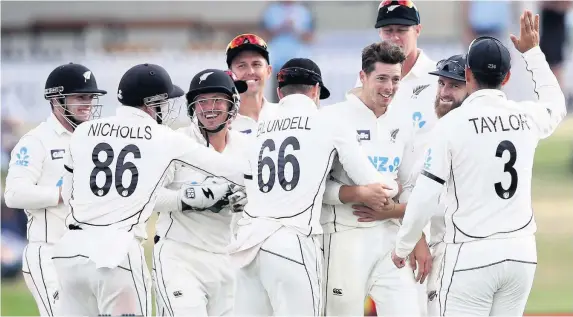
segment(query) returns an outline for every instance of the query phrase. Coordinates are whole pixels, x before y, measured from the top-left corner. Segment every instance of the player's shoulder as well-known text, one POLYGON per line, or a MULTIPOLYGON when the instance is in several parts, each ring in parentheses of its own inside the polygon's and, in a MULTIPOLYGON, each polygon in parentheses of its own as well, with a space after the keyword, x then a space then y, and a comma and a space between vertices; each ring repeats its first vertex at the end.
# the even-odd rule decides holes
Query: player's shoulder
POLYGON ((319 110, 319 115, 321 116, 330 117, 328 116, 333 117, 340 116, 341 113, 343 113, 347 112, 349 107, 348 106, 352 103, 347 99, 327 106, 320 107, 319 110))
POLYGON ((20 139, 21 140, 34 140, 42 143, 42 139, 47 135, 45 134, 50 133, 50 129, 48 124, 47 122, 43 122, 31 129, 23 135, 20 139))
POLYGON ((235 130, 229 130, 228 132, 230 136, 231 142, 239 144, 248 144, 252 142, 253 138, 248 134, 235 130))
POLYGON ((43 135, 50 132, 46 128, 46 124, 47 123, 43 122, 26 133, 22 136, 14 147, 11 153, 26 153, 32 151, 40 153, 42 151, 46 149, 46 147, 44 144, 43 135))
POLYGON ((438 120, 436 122, 431 132, 434 136, 435 135, 440 138, 446 138, 455 137, 460 130, 460 126, 467 125, 467 119, 469 116, 468 111, 468 107, 458 107, 458 108, 450 110, 447 114, 438 120))
POLYGON ((177 133, 187 136, 192 136, 196 133, 195 129, 196 130, 195 126, 191 125, 187 125, 187 126, 180 127, 174 130, 177 133))

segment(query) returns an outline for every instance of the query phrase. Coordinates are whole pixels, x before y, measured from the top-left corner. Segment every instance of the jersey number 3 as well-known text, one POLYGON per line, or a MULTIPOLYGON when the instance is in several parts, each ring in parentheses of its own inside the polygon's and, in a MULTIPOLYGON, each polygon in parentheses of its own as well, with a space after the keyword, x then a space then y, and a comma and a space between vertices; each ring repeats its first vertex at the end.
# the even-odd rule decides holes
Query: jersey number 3
POLYGON ((496 193, 500 198, 505 199, 509 199, 514 196, 517 188, 518 182, 518 176, 517 172, 514 167, 517 157, 517 153, 516 149, 514 145, 511 141, 506 140, 501 142, 498 146, 496 150, 496 157, 502 158, 504 152, 507 151, 509 152, 509 161, 504 164, 504 172, 510 173, 510 184, 508 189, 503 189, 501 181, 494 184, 495 189, 496 193))
POLYGON ((285 155, 286 148, 290 145, 294 151, 300 150, 300 145, 298 140, 296 137, 290 136, 284 140, 279 149, 278 157, 278 161, 276 165, 272 158, 268 156, 263 157, 263 152, 268 148, 270 152, 275 151, 275 142, 271 139, 267 139, 262 145, 259 156, 258 167, 258 182, 259 190, 264 193, 270 192, 274 188, 275 180, 276 166, 278 166, 278 172, 277 174, 280 186, 286 191, 290 191, 297 187, 300 176, 300 166, 296 157, 292 154, 285 155), (290 181, 287 181, 285 177, 285 167, 288 162, 292 167, 292 177, 290 181), (269 178, 265 183, 262 173, 265 166, 269 168, 269 178))
MULTIPOLYGON (((92 161, 95 166, 90 175, 90 187, 93 194, 101 197, 107 195, 111 187, 113 180, 113 175, 110 166, 114 158, 114 152, 112 147, 107 143, 99 143, 94 148, 92 152, 92 161), (105 174, 105 182, 103 187, 99 187, 96 182, 97 175, 102 172, 105 174), (104 152, 106 156, 105 160, 101 161, 99 158, 99 154, 104 152)), ((128 153, 132 153, 135 159, 141 158, 140 150, 136 145, 130 144, 123 148, 118 156, 115 169, 115 187, 120 196, 124 197, 128 197, 133 194, 137 186, 139 177, 137 167, 131 162, 124 163, 125 158, 128 153), (127 188, 123 186, 122 178, 123 174, 128 169, 131 173, 131 180, 127 188)))

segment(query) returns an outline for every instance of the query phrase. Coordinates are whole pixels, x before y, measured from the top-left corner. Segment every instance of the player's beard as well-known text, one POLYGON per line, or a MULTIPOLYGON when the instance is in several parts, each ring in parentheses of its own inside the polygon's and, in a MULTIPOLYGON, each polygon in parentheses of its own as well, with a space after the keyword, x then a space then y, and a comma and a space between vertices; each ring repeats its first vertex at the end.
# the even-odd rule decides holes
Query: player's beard
POLYGON ((435 100, 434 109, 435 107, 435 112, 438 118, 442 118, 444 116, 452 110, 459 107, 467 97, 468 95, 464 96, 461 100, 456 100, 454 99, 451 104, 451 105, 447 104, 443 104, 440 100, 440 96, 438 95, 435 100))

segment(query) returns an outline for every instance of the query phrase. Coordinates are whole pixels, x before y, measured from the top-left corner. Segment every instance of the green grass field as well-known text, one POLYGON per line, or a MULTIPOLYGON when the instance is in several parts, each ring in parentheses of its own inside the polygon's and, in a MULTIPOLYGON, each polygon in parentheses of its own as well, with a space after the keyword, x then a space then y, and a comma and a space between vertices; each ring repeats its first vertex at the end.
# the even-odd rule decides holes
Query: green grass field
MULTIPOLYGON (((571 269, 573 262, 573 174, 571 167, 571 159, 573 143, 573 118, 568 118, 560 127, 553 136, 539 144, 535 160, 533 190, 534 209, 538 227, 537 241, 538 245, 538 262, 536 277, 527 307, 527 313, 534 314, 573 314, 573 273, 571 269)), ((22 280, 12 282, 3 282, 1 286, 1 316, 38 316, 34 301, 22 280)), ((147 244, 148 260, 150 257, 151 243, 147 244)), ((149 223, 151 229, 154 222, 153 218, 149 223)))

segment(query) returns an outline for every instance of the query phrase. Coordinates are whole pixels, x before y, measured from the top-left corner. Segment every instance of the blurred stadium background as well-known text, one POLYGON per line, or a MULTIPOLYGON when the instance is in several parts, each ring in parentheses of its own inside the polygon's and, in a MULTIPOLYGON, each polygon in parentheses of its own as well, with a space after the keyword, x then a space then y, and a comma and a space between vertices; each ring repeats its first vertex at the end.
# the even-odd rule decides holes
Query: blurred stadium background
MULTIPOLYGON (((1 1, 1 33, 2 189, 12 148, 21 136, 48 116, 50 109, 43 97, 44 82, 49 72, 58 65, 72 61, 86 65, 93 71, 100 87, 107 90, 110 94, 100 99, 104 105, 103 116, 113 114, 117 103, 115 91, 121 76, 130 67, 138 63, 148 62, 162 65, 169 71, 175 83, 186 89, 194 73, 206 68, 225 68, 224 47, 236 35, 246 32, 258 33, 267 40, 275 69, 283 63, 278 57, 283 53, 312 58, 321 67, 325 83, 333 94, 324 104, 341 101, 346 91, 354 85, 360 66, 360 52, 363 47, 379 39, 374 26, 379 1, 314 1, 294 3, 304 6, 293 19, 305 14, 312 17, 314 23, 306 31, 308 41, 301 45, 296 40, 269 36, 264 21, 273 19, 268 7, 278 3, 267 1, 137 1, 82 1, 66 2, 44 1, 1 1)), ((573 225, 573 120, 570 115, 553 136, 539 145, 534 168, 533 198, 538 227, 538 245, 539 261, 536 278, 527 308, 529 314, 573 314, 573 225)), ((435 61, 466 51, 470 36, 468 32, 480 21, 498 34, 499 38, 509 44, 514 55, 511 80, 505 89, 510 99, 521 100, 533 98, 532 84, 523 63, 509 42, 508 32, 518 33, 519 14, 526 8, 539 12, 539 2, 473 1, 416 1, 423 27, 418 45, 435 61)), ((1 316, 38 315, 35 304, 21 277, 21 254, 25 241, 26 217, 22 211, 6 208, 2 198, 2 249, 1 316)), ((571 105, 573 90, 573 12, 568 12, 569 43, 565 50, 563 85, 571 105)), ((368 300, 365 305, 365 315, 376 315, 368 300)), ((187 124, 184 108, 176 124, 187 124)), ((267 98, 274 98, 269 84, 267 98)), ((292 14, 285 8, 278 14, 292 14)), ((154 221, 150 221, 149 231, 153 230, 154 221)))

